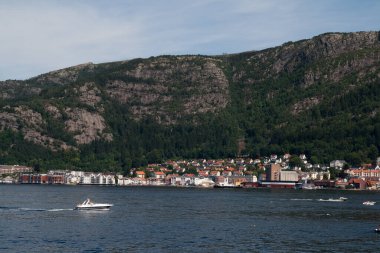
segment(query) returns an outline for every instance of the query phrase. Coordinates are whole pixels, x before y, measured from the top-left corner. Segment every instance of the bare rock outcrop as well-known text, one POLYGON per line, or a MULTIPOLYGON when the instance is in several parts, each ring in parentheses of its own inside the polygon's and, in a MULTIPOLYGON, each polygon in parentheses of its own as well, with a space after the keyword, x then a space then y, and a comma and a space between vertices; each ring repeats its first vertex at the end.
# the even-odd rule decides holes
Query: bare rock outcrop
POLYGON ((46 112, 48 112, 49 115, 56 119, 58 119, 62 118, 62 115, 59 109, 55 106, 51 104, 45 104, 45 108, 44 108, 46 112))
POLYGON ((334 59, 327 61, 323 61, 317 69, 309 69, 305 71, 303 83, 303 87, 308 87, 316 83, 321 82, 329 82, 336 83, 340 81, 345 77, 349 75, 354 73, 358 73, 359 77, 365 75, 370 67, 380 63, 380 54, 372 53, 363 53, 358 56, 345 59, 334 59))
POLYGON ((41 129, 42 126, 46 124, 46 123, 42 118, 41 114, 32 110, 27 107, 23 106, 19 106, 14 108, 15 113, 18 115, 18 118, 21 118, 26 125, 27 126, 30 128, 39 129, 41 129))
POLYGON ((6 129, 10 129, 13 131, 18 132, 20 131, 23 135, 25 140, 48 148, 54 151, 61 150, 76 149, 62 141, 48 136, 42 133, 46 123, 43 119, 40 113, 36 112, 25 106, 19 106, 13 108, 9 107, 8 109, 9 111, 13 110, 13 112, 0 112, 0 131, 4 131, 6 129))
MULTIPOLYGON (((275 78, 282 73, 291 73, 297 69, 303 67, 309 63, 318 61, 322 59, 327 59, 330 61, 348 52, 352 52, 356 50, 363 50, 367 48, 380 47, 379 36, 379 32, 357 32, 353 33, 331 33, 319 35, 308 40, 303 40, 295 43, 291 42, 286 43, 281 46, 252 53, 244 62, 245 69, 238 69, 233 72, 233 81, 243 81, 248 84, 252 84, 260 82, 268 78, 275 78)), ((378 61, 378 54, 369 57, 367 62, 361 57, 354 59, 347 59, 345 62, 349 64, 369 65, 371 61, 378 61)), ((308 86, 319 80, 318 72, 314 76, 310 75, 313 70, 309 70, 305 75, 304 85, 308 86)), ((344 68, 345 63, 341 63, 337 71, 338 72, 344 68)), ((327 78, 333 77, 338 80, 339 76, 332 73, 327 78)))
POLYGON ((96 84, 92 82, 88 82, 78 88, 80 89, 78 90, 79 94, 79 100, 83 103, 88 105, 93 106, 97 105, 101 100, 100 91, 95 85, 96 84))
POLYGON ((282 71, 291 72, 299 65, 315 60, 328 57, 335 57, 343 53, 368 47, 379 44, 378 36, 378 32, 357 32, 355 33, 332 33, 320 35, 315 37, 310 40, 305 40, 298 43, 291 43, 277 48, 274 52, 275 63, 273 65, 273 69, 276 74, 282 71))
POLYGON ((25 130, 23 131, 24 135, 24 139, 33 143, 49 148, 53 151, 64 150, 73 149, 71 150, 76 150, 76 148, 67 144, 64 142, 60 140, 55 139, 48 136, 44 135, 37 131, 30 129, 29 130, 25 130))
POLYGON ((65 111, 66 115, 70 118, 65 122, 66 130, 73 133, 74 133, 74 138, 78 144, 87 144, 95 140, 100 139, 104 139, 111 142, 113 138, 112 134, 105 132, 106 126, 104 118, 100 114, 88 111, 84 109, 78 108, 66 108, 65 111))
POLYGON ((18 131, 20 127, 20 126, 17 115, 13 113, 5 112, 0 112, 0 131, 4 131, 6 129, 10 129, 14 131, 18 131))
POLYGON ((310 97, 298 102, 293 105, 291 110, 291 114, 296 115, 309 109, 317 105, 321 102, 322 98, 320 97, 310 97))
POLYGON ((194 56, 183 56, 181 57, 160 57, 138 64, 134 69, 126 71, 125 75, 133 78, 138 81, 130 82, 119 80, 110 80, 106 85, 108 95, 120 102, 130 106, 130 110, 134 118, 138 120, 147 116, 154 116, 160 123, 167 124, 172 124, 176 122, 177 118, 183 115, 211 112, 215 112, 226 107, 229 101, 229 83, 223 71, 219 66, 220 60, 194 56))

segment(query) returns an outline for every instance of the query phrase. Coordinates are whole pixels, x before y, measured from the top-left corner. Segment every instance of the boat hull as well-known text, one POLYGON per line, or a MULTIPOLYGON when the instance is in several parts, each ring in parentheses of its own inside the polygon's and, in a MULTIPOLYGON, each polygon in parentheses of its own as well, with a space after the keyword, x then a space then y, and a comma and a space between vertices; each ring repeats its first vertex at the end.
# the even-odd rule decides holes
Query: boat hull
POLYGON ((82 203, 84 204, 79 204, 73 209, 78 210, 109 210, 113 205, 114 204, 102 203, 82 203))
POLYGON ((75 210, 110 210, 110 208, 111 206, 94 207, 81 207, 77 206, 76 208, 75 206, 75 210))

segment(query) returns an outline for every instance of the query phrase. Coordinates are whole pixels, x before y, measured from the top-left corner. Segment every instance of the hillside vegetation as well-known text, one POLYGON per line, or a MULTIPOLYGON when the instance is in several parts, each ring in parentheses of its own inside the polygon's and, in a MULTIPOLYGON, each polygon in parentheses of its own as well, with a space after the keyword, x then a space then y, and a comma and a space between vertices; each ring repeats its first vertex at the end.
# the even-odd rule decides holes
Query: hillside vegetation
POLYGON ((55 168, 84 169, 127 172, 129 168, 176 157, 191 158, 210 158, 233 157, 237 155, 261 156, 276 153, 306 154, 315 163, 324 163, 334 159, 345 159, 353 165, 372 161, 379 155, 380 141, 380 37, 378 32, 325 33, 308 40, 289 42, 274 48, 231 55, 215 56, 163 56, 100 64, 89 63, 47 73, 24 81, 12 80, 0 82, 0 164, 26 164, 44 169, 55 168))

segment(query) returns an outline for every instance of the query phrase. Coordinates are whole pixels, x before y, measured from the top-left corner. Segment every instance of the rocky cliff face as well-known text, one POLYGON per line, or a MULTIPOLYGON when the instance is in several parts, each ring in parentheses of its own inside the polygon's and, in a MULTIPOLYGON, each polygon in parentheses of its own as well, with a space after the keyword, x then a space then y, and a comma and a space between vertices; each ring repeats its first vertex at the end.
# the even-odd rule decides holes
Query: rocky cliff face
POLYGON ((16 132, 21 132, 23 135, 25 140, 42 146, 50 149, 54 151, 60 150, 75 149, 75 148, 71 146, 64 142, 64 141, 47 136, 45 132, 46 124, 47 124, 40 113, 36 112, 25 106, 20 106, 12 107, 6 106, 8 107, 2 108, 4 111, 0 113, 0 131, 4 131, 5 129, 9 129, 16 132))
MULTIPOLYGON (((309 40, 305 40, 297 42, 288 42, 281 46, 257 52, 249 53, 240 61, 237 67, 233 66, 233 81, 245 84, 244 89, 244 98, 246 103, 249 104, 255 99, 251 96, 252 90, 269 82, 274 83, 278 82, 280 84, 286 82, 292 85, 287 88, 291 91, 295 87, 305 90, 313 89, 313 86, 319 86, 328 84, 332 86, 345 82, 349 78, 351 83, 346 85, 346 90, 360 87, 360 83, 369 82, 368 75, 374 75, 371 81, 376 81, 379 74, 380 50, 379 32, 357 32, 355 33, 330 33, 317 36, 309 40)), ((318 104, 323 100, 323 94, 313 94, 313 96, 302 98, 291 105, 289 109, 294 115, 309 109, 318 104)), ((267 92, 267 97, 273 98, 278 92, 272 90, 267 92)))
POLYGON ((92 113, 86 110, 78 108, 66 108, 65 112, 69 119, 65 121, 66 130, 74 134, 74 138, 77 144, 88 144, 95 140, 99 139, 103 139, 107 141, 112 141, 112 134, 104 132, 106 125, 103 117, 97 113, 92 113))
POLYGON ((147 116, 152 116, 158 121, 164 124, 174 124, 180 116, 210 112, 216 112, 226 107, 229 101, 229 83, 221 67, 222 62, 220 60, 206 57, 184 56, 182 57, 160 57, 137 64, 123 73, 122 76, 132 77, 133 81, 113 80, 109 80, 106 84, 106 92, 112 98, 129 107, 132 114, 137 121, 147 116))
MULTIPOLYGON (((281 108, 283 114, 293 119, 324 103, 329 103, 346 93, 358 89, 365 84, 379 82, 380 45, 378 32, 359 32, 357 33, 333 33, 320 35, 308 40, 286 43, 281 46, 260 51, 216 57, 200 56, 165 56, 96 65, 89 63, 51 72, 23 81, 10 81, 0 82, 0 132, 9 129, 23 134, 25 140, 56 151, 73 149, 97 141, 111 142, 115 140, 117 125, 129 124, 126 122, 113 122, 116 113, 112 109, 116 104, 127 111, 131 120, 138 122, 149 117, 162 126, 172 127, 180 123, 197 124, 196 116, 203 115, 211 117, 230 110, 239 105, 237 110, 255 122, 257 116, 266 122, 270 121, 266 108, 271 105, 281 108), (325 95, 335 88, 338 90, 325 95), (245 112, 246 108, 250 108, 251 112, 245 112)), ((286 125, 286 119, 277 126, 286 125)))
MULTIPOLYGON (((253 53, 252 56, 246 58, 244 63, 248 67, 249 71, 257 71, 261 74, 255 79, 248 79, 247 76, 251 72, 239 72, 235 73, 235 80, 243 79, 249 83, 253 83, 261 81, 266 78, 272 78, 277 76, 282 73, 291 73, 298 69, 313 63, 326 60, 330 62, 342 55, 358 51, 366 52, 365 49, 370 48, 379 47, 379 32, 357 32, 355 33, 334 33, 319 35, 309 40, 305 40, 297 42, 288 42, 281 46, 253 53)), ((351 66, 350 69, 367 65, 371 65, 374 61, 378 61, 378 53, 371 52, 363 59, 356 59, 359 61, 355 63, 355 59, 347 59, 351 62, 340 63, 340 69, 344 69, 347 64, 351 66)), ((314 79, 313 75, 318 79, 321 73, 314 70, 308 70, 305 79, 306 84, 310 84, 309 81, 314 79)), ((339 72, 338 69, 333 71, 339 72)), ((333 74, 332 78, 336 78, 333 74)))

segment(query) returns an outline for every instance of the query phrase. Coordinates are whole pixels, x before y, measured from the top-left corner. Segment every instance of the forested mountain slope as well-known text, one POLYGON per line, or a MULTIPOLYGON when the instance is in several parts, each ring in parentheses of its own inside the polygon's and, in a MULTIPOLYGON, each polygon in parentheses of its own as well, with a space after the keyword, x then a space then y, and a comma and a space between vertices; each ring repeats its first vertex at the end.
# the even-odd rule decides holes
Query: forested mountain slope
POLYGON ((264 50, 231 55, 215 56, 163 56, 100 64, 89 63, 47 73, 24 81, 10 80, 0 83, 0 163, 40 165, 44 168, 79 168, 83 169, 124 171, 131 167, 175 157, 193 158, 230 157, 238 155, 262 156, 272 153, 304 153, 315 162, 325 162, 335 159, 345 159, 353 164, 372 161, 378 156, 380 145, 380 67, 380 37, 378 32, 325 33, 308 40, 286 43, 281 46, 264 50))

